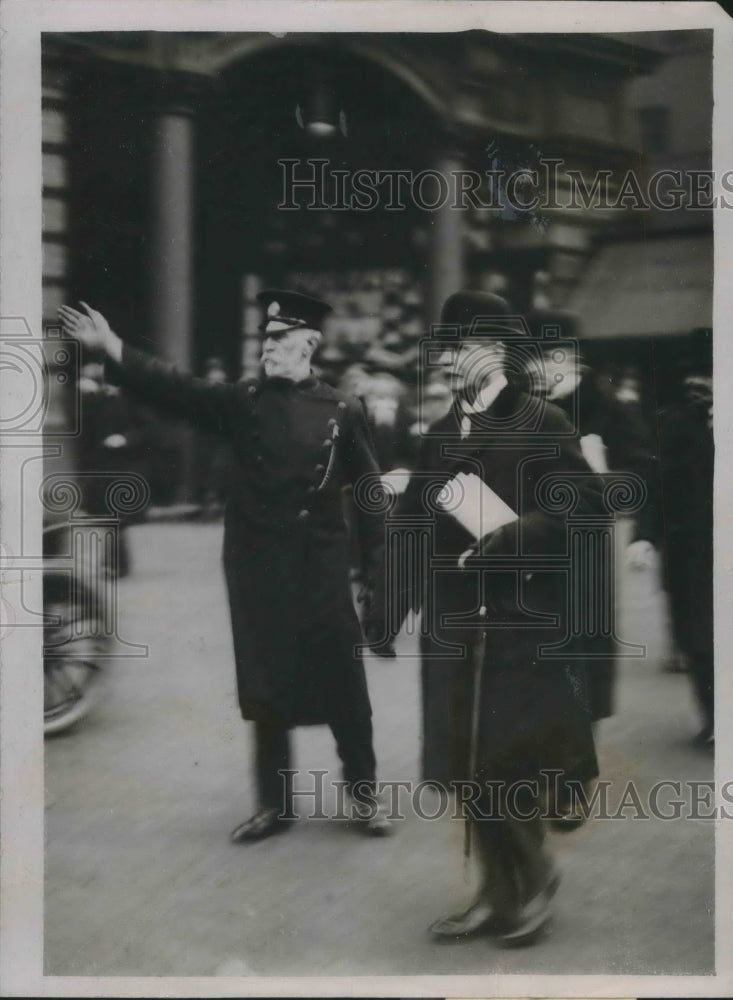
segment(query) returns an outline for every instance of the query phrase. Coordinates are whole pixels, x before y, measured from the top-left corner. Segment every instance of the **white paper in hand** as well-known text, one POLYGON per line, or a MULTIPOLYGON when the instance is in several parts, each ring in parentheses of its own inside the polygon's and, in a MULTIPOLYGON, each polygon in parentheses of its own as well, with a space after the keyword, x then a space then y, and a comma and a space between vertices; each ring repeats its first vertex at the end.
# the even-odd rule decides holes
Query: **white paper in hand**
POLYGON ((451 515, 477 540, 506 524, 516 521, 517 515, 483 480, 474 473, 465 473, 461 472, 445 484, 437 498, 438 504, 451 515))
POLYGON ((380 478, 383 486, 388 492, 397 496, 401 495, 406 489, 411 476, 410 470, 398 468, 382 474, 380 478))

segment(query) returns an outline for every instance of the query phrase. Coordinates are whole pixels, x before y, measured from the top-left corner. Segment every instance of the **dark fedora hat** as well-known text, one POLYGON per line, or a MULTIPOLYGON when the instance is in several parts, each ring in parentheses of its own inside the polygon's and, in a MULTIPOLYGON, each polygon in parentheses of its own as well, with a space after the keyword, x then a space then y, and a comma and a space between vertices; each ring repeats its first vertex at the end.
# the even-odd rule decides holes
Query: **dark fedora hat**
POLYGON ((266 289, 257 294, 257 300, 264 308, 265 315, 259 328, 261 332, 274 336, 298 329, 308 329, 320 331, 325 317, 332 311, 332 307, 323 300, 295 291, 272 289, 266 289))
POLYGON ((538 341, 547 341, 547 346, 551 348, 553 339, 582 339, 582 328, 579 315, 569 310, 559 309, 536 309, 529 312, 527 318, 529 329, 532 337, 538 341))
POLYGON ((446 328, 439 331, 440 340, 499 340, 509 337, 527 337, 529 332, 523 318, 513 314, 508 301, 495 293, 471 290, 462 290, 451 295, 445 302, 441 311, 440 326, 446 328))

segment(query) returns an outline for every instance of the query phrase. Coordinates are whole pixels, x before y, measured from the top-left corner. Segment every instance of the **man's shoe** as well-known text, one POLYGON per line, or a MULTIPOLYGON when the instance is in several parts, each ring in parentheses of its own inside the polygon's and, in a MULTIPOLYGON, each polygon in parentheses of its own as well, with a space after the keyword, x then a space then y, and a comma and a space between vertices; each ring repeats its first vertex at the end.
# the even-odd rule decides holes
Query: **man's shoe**
POLYGON ((372 800, 362 801, 349 790, 351 801, 351 818, 356 821, 361 832, 372 837, 388 837, 395 831, 388 817, 389 809, 381 796, 375 796, 372 800))
POLYGON ((374 837, 386 837, 391 835, 395 831, 388 817, 388 809, 384 803, 378 801, 376 811, 365 820, 363 829, 365 834, 374 837))
MULTIPOLYGON (((582 810, 578 801, 567 786, 563 786, 554 803, 554 811, 552 816, 547 818, 551 828, 564 833, 571 832, 583 825, 588 817, 582 810)), ((587 801, 593 789, 593 782, 584 782, 582 788, 587 801)))
POLYGON ((548 874, 545 886, 522 907, 514 920, 510 929, 498 935, 498 941, 502 946, 507 948, 528 946, 537 942, 548 932, 553 915, 553 906, 552 901, 558 889, 560 881, 560 875, 557 869, 553 867, 548 874))
POLYGON ((512 929, 498 935, 497 939, 499 944, 505 948, 522 947, 532 945, 542 938, 548 932, 553 913, 552 902, 545 893, 540 893, 531 899, 521 910, 512 929))
POLYGON ((466 939, 483 935, 495 934, 507 929, 507 920, 498 915, 490 902, 480 896, 463 914, 437 920, 429 928, 429 932, 439 939, 466 939))
POLYGON ((293 820, 280 817, 279 810, 274 808, 261 808, 250 818, 238 826, 230 833, 230 840, 233 844, 237 844, 257 841, 288 830, 292 824, 293 820))

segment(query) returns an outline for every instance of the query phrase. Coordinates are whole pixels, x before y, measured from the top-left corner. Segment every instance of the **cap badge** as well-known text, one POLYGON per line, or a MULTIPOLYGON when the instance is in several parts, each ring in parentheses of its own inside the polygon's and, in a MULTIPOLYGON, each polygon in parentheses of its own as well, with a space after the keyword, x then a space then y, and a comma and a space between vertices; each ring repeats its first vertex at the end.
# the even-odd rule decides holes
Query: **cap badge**
POLYGON ((267 313, 268 317, 274 317, 280 314, 281 308, 279 302, 274 300, 267 306, 267 313))

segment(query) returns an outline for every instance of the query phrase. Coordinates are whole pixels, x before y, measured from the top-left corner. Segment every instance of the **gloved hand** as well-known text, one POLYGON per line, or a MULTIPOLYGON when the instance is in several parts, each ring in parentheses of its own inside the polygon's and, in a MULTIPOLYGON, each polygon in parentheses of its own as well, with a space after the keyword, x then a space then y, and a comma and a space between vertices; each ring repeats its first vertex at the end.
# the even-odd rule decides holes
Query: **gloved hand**
POLYGON ((389 635, 384 610, 384 601, 375 601, 375 586, 373 580, 367 579, 362 586, 357 596, 357 602, 363 604, 364 610, 362 625, 365 640, 371 652, 378 657, 392 659, 396 657, 394 646, 394 636, 389 635))
POLYGON ((504 539, 503 529, 499 528, 487 534, 475 542, 459 556, 458 561, 459 568, 464 569, 468 569, 472 568, 479 557, 485 557, 501 551, 501 547, 504 539))

